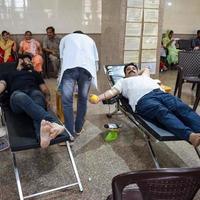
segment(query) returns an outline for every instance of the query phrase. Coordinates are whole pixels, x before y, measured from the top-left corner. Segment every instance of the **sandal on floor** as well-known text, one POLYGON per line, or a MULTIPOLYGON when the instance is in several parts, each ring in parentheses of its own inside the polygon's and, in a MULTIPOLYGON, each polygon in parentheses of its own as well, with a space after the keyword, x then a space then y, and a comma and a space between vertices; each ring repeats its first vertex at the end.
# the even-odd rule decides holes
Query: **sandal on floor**
POLYGON ((8 139, 2 138, 0 138, 0 151, 3 151, 9 148, 9 144, 7 140, 8 139))

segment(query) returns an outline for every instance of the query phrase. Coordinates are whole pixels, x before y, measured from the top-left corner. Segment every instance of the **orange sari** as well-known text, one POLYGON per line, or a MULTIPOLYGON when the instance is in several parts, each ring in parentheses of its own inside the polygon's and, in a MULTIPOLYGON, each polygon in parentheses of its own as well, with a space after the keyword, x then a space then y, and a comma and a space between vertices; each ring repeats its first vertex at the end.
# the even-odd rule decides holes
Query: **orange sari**
POLYGON ((42 72, 43 59, 41 55, 39 55, 39 50, 41 47, 40 48, 40 43, 34 39, 30 39, 32 40, 22 40, 20 43, 20 52, 25 53, 25 52, 29 53, 33 55, 32 59, 33 67, 34 65, 34 70, 38 72, 42 72))

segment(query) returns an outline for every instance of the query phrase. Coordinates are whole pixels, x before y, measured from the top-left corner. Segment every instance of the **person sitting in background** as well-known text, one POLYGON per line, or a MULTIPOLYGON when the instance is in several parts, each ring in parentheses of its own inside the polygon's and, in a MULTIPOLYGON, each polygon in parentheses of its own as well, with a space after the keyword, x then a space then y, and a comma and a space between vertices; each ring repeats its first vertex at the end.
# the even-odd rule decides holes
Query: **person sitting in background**
POLYGON ((55 72, 56 76, 57 76, 59 69, 59 48, 60 38, 57 36, 56 36, 54 27, 50 26, 51 27, 47 27, 46 30, 47 36, 44 37, 43 42, 43 50, 47 53, 48 57, 48 58, 52 64, 54 72, 55 72))
POLYGON ((163 46, 163 44, 161 41, 160 55, 160 71, 162 72, 163 71, 167 71, 167 65, 166 67, 167 63, 166 60, 167 54, 166 56, 166 51, 163 46))
POLYGON ((14 42, 11 38, 10 40, 10 35, 7 31, 3 30, 1 35, 0 42, 0 63, 10 62, 14 62, 15 60, 14 56, 11 54, 14 52, 16 52, 16 45, 15 40, 14 42))
POLYGON ((40 43, 36 40, 32 38, 32 33, 30 31, 26 31, 24 35, 26 37, 20 42, 19 53, 21 54, 25 53, 29 53, 32 54, 32 61, 34 68, 34 70, 41 73, 42 71, 43 62, 42 53, 42 49, 40 43))
POLYGON ((64 131, 64 127, 58 124, 56 118, 51 113, 46 110, 46 108, 50 107, 50 94, 49 90, 44 81, 39 73, 33 70, 33 66, 31 62, 32 57, 28 54, 23 54, 25 55, 19 56, 19 63, 16 70, 8 73, 0 74, 0 95, 6 88, 10 97, 10 102, 9 100, 11 110, 16 114, 25 113, 32 119, 33 119, 33 123, 35 130, 36 137, 40 143, 41 147, 45 148, 49 146, 51 140, 64 131))
POLYGON ((100 95, 94 100, 90 97, 90 103, 98 103, 102 100, 109 99, 121 93, 124 97, 128 98, 132 110, 136 112, 144 118, 154 123, 158 123, 162 125, 165 129, 171 132, 178 137, 184 140, 188 141, 195 147, 200 146, 200 116, 178 98, 170 94, 163 91, 154 79, 150 78, 150 72, 148 68, 138 71, 137 67, 134 63, 130 63, 126 64, 124 68, 125 78, 120 80, 109 90, 100 95))
POLYGON ((196 38, 192 40, 192 48, 195 50, 199 50, 200 48, 200 30, 198 30, 197 33, 197 37, 196 38))
POLYGON ((176 48, 175 44, 175 40, 173 38, 173 32, 172 30, 168 30, 164 36, 162 40, 163 46, 166 50, 167 48, 168 53, 167 51, 167 61, 169 65, 173 64, 177 64, 178 62, 178 54, 179 50, 176 48))

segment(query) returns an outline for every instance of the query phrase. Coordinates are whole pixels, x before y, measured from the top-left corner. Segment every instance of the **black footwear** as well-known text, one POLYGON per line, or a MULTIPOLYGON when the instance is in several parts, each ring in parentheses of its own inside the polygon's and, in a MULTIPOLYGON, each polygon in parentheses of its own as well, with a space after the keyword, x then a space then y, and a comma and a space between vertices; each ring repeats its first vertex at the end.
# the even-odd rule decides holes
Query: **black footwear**
POLYGON ((85 130, 83 127, 81 131, 77 133, 76 131, 75 135, 77 136, 80 136, 85 130))
POLYGON ((0 151, 3 151, 9 148, 9 144, 7 140, 8 139, 2 138, 0 138, 0 151))

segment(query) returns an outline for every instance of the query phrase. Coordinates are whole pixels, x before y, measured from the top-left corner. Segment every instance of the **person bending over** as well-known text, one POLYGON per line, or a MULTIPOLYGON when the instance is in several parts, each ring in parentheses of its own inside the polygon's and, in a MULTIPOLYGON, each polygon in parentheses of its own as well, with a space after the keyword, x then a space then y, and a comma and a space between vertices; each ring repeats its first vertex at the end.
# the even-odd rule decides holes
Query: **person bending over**
POLYGON ((88 36, 81 31, 76 31, 73 33, 69 34, 61 39, 60 45, 61 71, 58 84, 61 90, 63 110, 64 112, 65 126, 73 136, 80 135, 85 120, 85 116, 87 111, 87 103, 88 95, 91 84, 97 87, 97 76, 96 72, 98 71, 98 59, 99 61, 96 45, 92 38, 88 36), (74 117, 73 106, 73 95, 74 87, 77 83, 78 87, 78 91, 77 110, 76 117, 74 117))
POLYGON ((39 140, 42 148, 46 148, 51 143, 49 142, 64 131, 64 127, 58 124, 56 118, 46 110, 50 105, 50 94, 48 89, 44 81, 39 73, 33 70, 33 66, 31 62, 31 56, 28 54, 19 57, 19 63, 16 70, 12 72, 6 73, 0 75, 0 93, 7 89, 10 96, 10 106, 11 110, 15 113, 25 113, 33 119, 33 122, 37 139, 39 140))
POLYGON ((126 64, 124 68, 125 78, 120 80, 109 90, 98 96, 99 98, 95 101, 90 100, 91 103, 97 103, 102 100, 109 99, 121 93, 125 97, 129 100, 129 103, 133 110, 147 120, 160 123, 167 130, 171 132, 175 135, 180 138, 188 141, 195 147, 200 146, 200 116, 178 98, 168 93, 165 93, 160 87, 154 79, 150 78, 150 74, 149 69, 146 68, 140 71, 134 63, 126 64))

